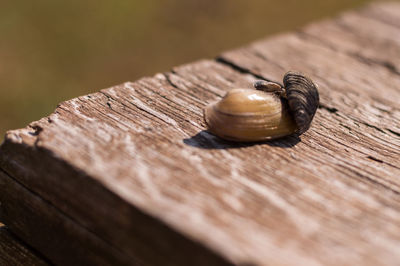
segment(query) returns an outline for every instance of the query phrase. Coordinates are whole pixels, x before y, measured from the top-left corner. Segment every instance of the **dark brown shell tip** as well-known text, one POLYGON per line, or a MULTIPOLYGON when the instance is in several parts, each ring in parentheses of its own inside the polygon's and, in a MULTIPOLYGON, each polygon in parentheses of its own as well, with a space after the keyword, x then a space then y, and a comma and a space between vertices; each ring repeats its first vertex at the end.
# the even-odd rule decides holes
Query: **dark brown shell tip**
POLYGON ((298 72, 288 71, 283 78, 283 82, 290 110, 292 113, 296 123, 298 127, 298 134, 304 133, 310 126, 312 120, 318 107, 319 103, 319 98, 318 87, 310 78, 303 74, 298 72))
POLYGON ((255 89, 267 92, 278 92, 282 91, 282 85, 278 83, 264 80, 256 80, 253 85, 255 89))

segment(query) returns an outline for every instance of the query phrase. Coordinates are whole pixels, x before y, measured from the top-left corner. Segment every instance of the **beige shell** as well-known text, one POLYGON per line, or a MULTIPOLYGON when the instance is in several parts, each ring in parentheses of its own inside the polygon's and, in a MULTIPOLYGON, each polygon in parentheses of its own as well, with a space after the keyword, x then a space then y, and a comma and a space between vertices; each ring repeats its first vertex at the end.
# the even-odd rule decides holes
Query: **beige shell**
POLYGON ((261 141, 274 139, 293 134, 298 129, 294 120, 290 114, 288 108, 286 101, 275 94, 253 89, 231 89, 220 101, 208 105, 204 110, 204 118, 209 130, 212 133, 224 139, 236 141, 261 141))

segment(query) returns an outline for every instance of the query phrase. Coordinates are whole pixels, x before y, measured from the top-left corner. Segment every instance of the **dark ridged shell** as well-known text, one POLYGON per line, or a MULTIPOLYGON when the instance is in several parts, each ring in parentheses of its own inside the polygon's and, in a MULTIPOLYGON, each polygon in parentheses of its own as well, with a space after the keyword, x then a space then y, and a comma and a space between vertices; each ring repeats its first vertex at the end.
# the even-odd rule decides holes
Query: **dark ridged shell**
POLYGON ((290 110, 293 116, 298 127, 298 134, 304 133, 310 126, 311 122, 318 107, 319 103, 319 96, 317 86, 312 80, 301 73, 295 72, 287 72, 284 77, 283 81, 290 110))

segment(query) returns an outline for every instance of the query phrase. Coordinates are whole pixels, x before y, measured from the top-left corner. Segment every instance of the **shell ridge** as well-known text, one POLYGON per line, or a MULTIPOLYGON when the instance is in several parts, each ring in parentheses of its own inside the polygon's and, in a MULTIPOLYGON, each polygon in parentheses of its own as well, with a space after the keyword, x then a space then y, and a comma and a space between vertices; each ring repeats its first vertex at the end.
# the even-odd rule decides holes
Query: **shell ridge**
POLYGON ((298 72, 289 72, 285 74, 283 81, 290 109, 292 113, 299 128, 298 133, 301 134, 305 132, 309 127, 318 107, 319 97, 317 86, 311 79, 304 75, 298 72))

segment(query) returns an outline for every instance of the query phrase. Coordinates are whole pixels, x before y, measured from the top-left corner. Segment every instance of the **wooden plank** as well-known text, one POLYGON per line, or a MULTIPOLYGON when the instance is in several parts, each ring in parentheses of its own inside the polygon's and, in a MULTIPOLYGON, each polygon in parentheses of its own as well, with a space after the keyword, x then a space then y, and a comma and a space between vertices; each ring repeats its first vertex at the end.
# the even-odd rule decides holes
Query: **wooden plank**
POLYGON ((349 55, 363 61, 371 66, 378 65, 385 67, 396 73, 400 73, 400 62, 399 58, 400 50, 400 40, 399 36, 400 18, 393 20, 398 22, 397 26, 392 25, 376 19, 374 16, 366 16, 366 11, 358 13, 350 12, 343 15, 333 21, 328 21, 324 23, 318 23, 309 26, 302 31, 304 38, 312 38, 315 42, 319 42, 332 49, 349 55))
POLYGON ((366 8, 362 10, 360 10, 359 14, 366 16, 393 26, 398 27, 400 26, 400 15, 399 17, 400 8, 399 3, 393 2, 387 2, 389 3, 382 4, 378 3, 374 3, 370 4, 369 8, 366 8))
POLYGON ((49 263, 34 251, 28 247, 13 235, 4 225, 0 224, 0 265, 7 266, 23 266, 27 265, 38 266, 50 265, 49 263))
POLYGON ((60 211, 54 208, 50 203, 45 201, 4 173, 0 170, 0 189, 2 193, 0 197, 2 216, 2 221, 8 225, 12 230, 16 234, 31 246, 33 246, 53 262, 58 265, 121 265, 138 264, 136 260, 130 256, 126 256, 111 246, 99 236, 93 234, 79 225, 60 211))
MULTIPOLYGON (((368 9, 348 13, 334 20, 313 25, 294 33, 281 35, 254 43, 244 48, 222 54, 218 61, 205 60, 175 68, 170 72, 124 84, 62 103, 53 114, 20 130, 10 131, 0 149, 0 167, 10 175, 1 178, 26 188, 51 206, 48 216, 60 213, 76 227, 101 238, 125 257, 131 255, 148 264, 199 265, 225 264, 330 265, 396 265, 400 259, 400 169, 398 164, 400 156, 400 110, 398 106, 400 78, 397 70, 400 30, 374 13, 371 20, 368 9), (311 129, 299 138, 293 137, 256 145, 235 144, 223 141, 206 132, 201 112, 205 105, 219 98, 230 88, 250 86, 256 77, 279 81, 290 68, 310 73, 320 86, 321 105, 311 129), (391 52, 387 56, 375 51, 384 48, 391 52), (365 41, 372 46, 363 50, 365 41)), ((33 225, 19 226, 18 220, 9 218, 10 228, 22 228, 19 235, 24 235, 33 225)), ((42 206, 32 206, 38 214, 45 213, 42 206)), ((58 230, 46 230, 47 234, 56 235, 58 230)), ((33 232, 40 246, 39 234, 33 232)), ((76 239, 87 239, 81 234, 76 239)))

